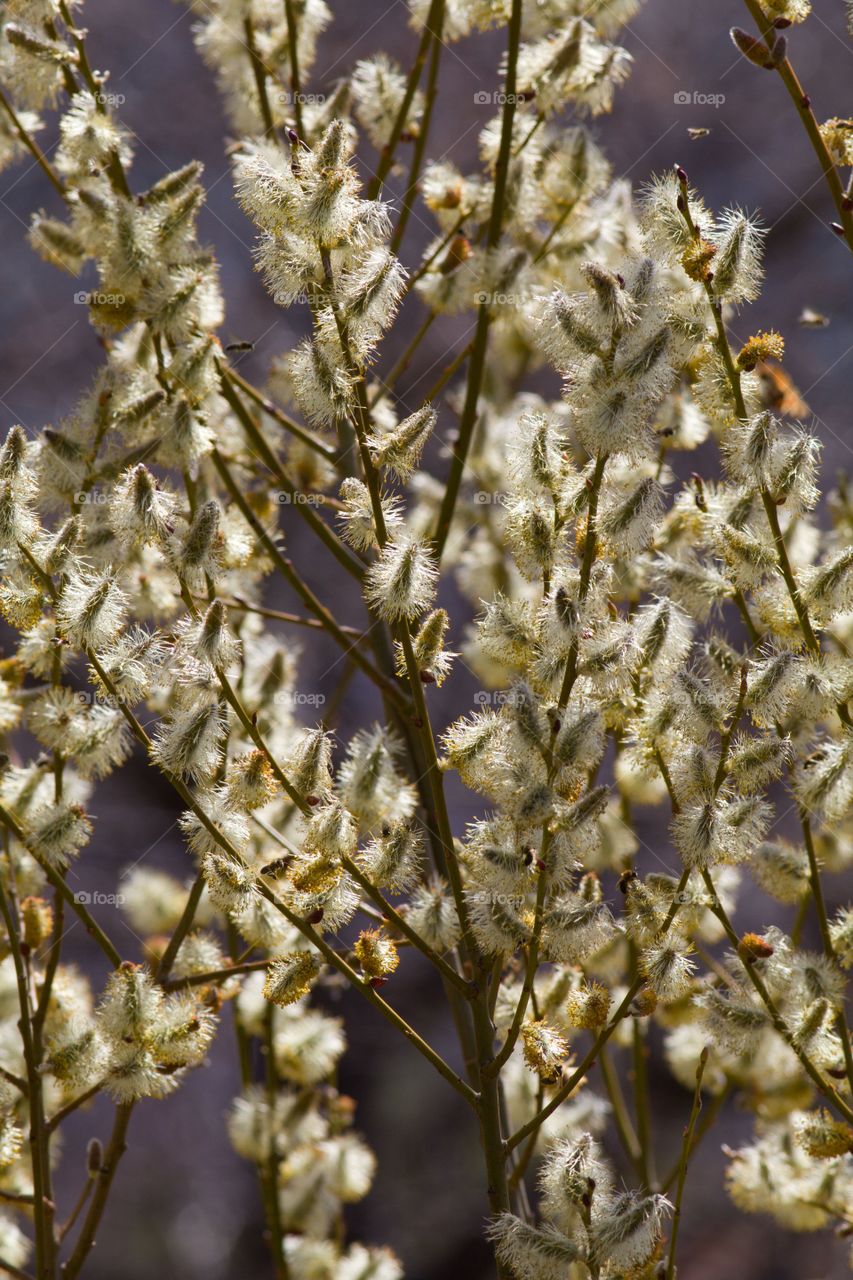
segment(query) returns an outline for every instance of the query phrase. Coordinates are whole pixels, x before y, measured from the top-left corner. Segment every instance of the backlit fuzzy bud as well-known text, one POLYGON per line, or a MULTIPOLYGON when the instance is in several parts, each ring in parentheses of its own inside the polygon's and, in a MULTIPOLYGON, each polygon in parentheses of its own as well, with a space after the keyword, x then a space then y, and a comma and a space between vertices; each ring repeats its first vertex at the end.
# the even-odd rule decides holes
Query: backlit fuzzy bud
POLYGON ((304 839, 304 848, 309 851, 323 855, 328 858, 352 857, 356 850, 358 839, 358 822, 338 799, 331 799, 313 812, 304 839))
POLYGON ((513 498, 507 505, 505 534, 520 572, 529 580, 537 581, 550 572, 553 564, 557 542, 553 504, 549 499, 534 497, 513 498))
POLYGON ((122 908, 136 932, 143 935, 163 934, 170 933, 177 925, 185 908, 188 894, 187 889, 171 876, 147 867, 135 867, 123 875, 121 882, 122 908))
POLYGON ((223 544, 220 507, 215 500, 204 504, 197 513, 180 547, 175 549, 174 556, 176 567, 181 577, 192 589, 203 588, 206 576, 215 577, 219 567, 223 544))
POLYGON ((834 1119, 826 1109, 806 1114, 795 1125, 796 1138, 798 1143, 810 1157, 821 1159, 831 1159, 853 1153, 853 1128, 842 1121, 834 1119))
MULTIPOLYGON (((165 652, 162 638, 156 633, 151 633, 135 626, 127 631, 105 650, 101 650, 97 655, 99 664, 119 698, 131 704, 141 701, 145 697, 160 674, 165 660, 165 652)), ((98 687, 105 698, 112 697, 112 690, 103 685, 99 673, 90 667, 92 682, 98 687)))
POLYGON ((90 92, 80 92, 72 98, 60 120, 60 144, 56 158, 57 166, 62 172, 72 175, 77 171, 85 173, 103 167, 112 155, 118 156, 122 164, 127 165, 132 158, 127 134, 90 92))
POLYGON ((319 964, 315 953, 305 950, 300 950, 277 957, 268 968, 263 991, 265 998, 275 1004, 282 1007, 292 1004, 301 999, 309 992, 319 972, 319 964))
MULTIPOLYGON (((449 625, 449 617, 445 609, 436 609, 424 619, 412 641, 415 664, 422 682, 441 686, 450 672, 453 660, 458 654, 444 649, 443 645, 449 625)), ((397 669, 398 675, 405 676, 407 672, 406 658, 402 647, 399 643, 396 647, 397 669)))
POLYGON ((631 493, 608 506, 602 513, 597 527, 599 534, 613 551, 622 555, 634 555, 644 550, 651 540, 662 511, 662 495, 660 487, 654 478, 648 476, 631 493))
POLYGON ((701 562, 690 554, 678 559, 665 555, 658 558, 655 565, 655 585, 658 590, 666 590, 678 605, 682 607, 696 622, 706 621, 714 608, 730 595, 731 589, 725 577, 712 566, 701 562))
POLYGON ((53 909, 51 905, 46 899, 38 897, 26 897, 21 902, 20 907, 24 941, 33 950, 38 950, 50 936, 53 928, 53 909))
POLYGON ((770 488, 777 505, 784 505, 788 511, 812 510, 820 497, 816 481, 821 445, 817 438, 804 431, 798 433, 779 450, 774 461, 770 483, 770 488))
POLYGON ((558 1031, 543 1021, 534 1021, 524 1025, 521 1030, 522 1047, 525 1064, 545 1082, 553 1081, 558 1078, 569 1053, 568 1044, 558 1031))
POLYGON ((573 1264, 582 1260, 583 1254, 579 1246, 570 1238, 548 1223, 540 1229, 507 1212, 500 1215, 490 1223, 487 1233, 501 1262, 515 1275, 535 1280, 564 1280, 573 1264))
POLYGON ((362 850, 359 856, 359 865, 375 886, 398 894, 409 889, 419 880, 423 855, 423 838, 419 830, 402 821, 387 827, 362 850))
POLYGON ((102 1074, 107 1058, 107 1049, 96 1025, 89 1019, 74 1018, 58 1032, 49 1034, 45 1064, 50 1073, 60 1084, 77 1089, 89 1087, 92 1081, 102 1074))
POLYGON ((373 830, 383 822, 402 821, 410 817, 416 808, 417 800, 414 788, 404 780, 395 763, 401 752, 401 743, 384 729, 377 728, 372 731, 361 731, 352 740, 338 775, 338 784, 341 801, 366 830, 373 830))
POLYGON ((837 117, 828 120, 820 126, 820 131, 827 148, 835 164, 841 167, 853 166, 853 121, 837 117))
POLYGON ((723 455, 730 473, 733 478, 747 485, 759 484, 764 485, 768 482, 775 448, 779 435, 780 425, 777 419, 767 411, 756 415, 747 422, 741 423, 728 434, 723 445, 723 455))
MULTIPOLYGON (((375 147, 379 150, 389 141, 394 124, 401 108, 406 88, 406 77, 397 65, 382 52, 356 63, 350 82, 353 93, 355 116, 375 147)), ((407 134, 416 136, 418 128, 417 121, 422 109, 421 95, 416 94, 408 111, 403 127, 407 134)))
POLYGON ((379 930, 361 932, 353 948, 353 953, 366 979, 371 980, 385 978, 399 966, 399 956, 394 941, 379 930))
POLYGON ((774 840, 760 844, 750 865, 750 871, 763 890, 778 901, 791 904, 799 903, 808 892, 809 884, 809 867, 805 850, 782 840, 774 840))
POLYGON ((607 945, 615 935, 615 923, 609 909, 601 902, 565 898, 549 906, 545 911, 542 938, 543 953, 548 959, 562 963, 580 963, 607 945))
POLYGON ((226 716, 218 703, 212 702, 176 712, 168 722, 159 726, 151 752, 152 759, 167 772, 179 776, 186 776, 197 782, 208 780, 213 776, 221 760, 223 739, 226 725, 226 716))
POLYGON ((142 966, 124 961, 108 978, 105 994, 98 1011, 99 1024, 105 1035, 115 1042, 127 1041, 140 1042, 155 1029, 165 998, 161 989, 155 985, 149 972, 142 966))
POLYGON ((377 466, 389 470, 405 483, 418 464, 424 447, 436 424, 437 414, 431 405, 426 405, 406 418, 388 434, 374 435, 368 438, 368 444, 377 466))
POLYGON ((262 807, 269 802, 278 791, 278 785, 267 757, 259 750, 254 750, 231 762, 228 772, 226 783, 228 804, 237 809, 253 810, 262 807))
POLYGON ((159 1066, 172 1070, 181 1067, 201 1064, 215 1033, 217 1022, 211 1011, 197 1001, 192 992, 172 994, 166 997, 155 1034, 151 1038, 151 1050, 159 1066))
POLYGON ((647 947, 639 955, 639 969, 659 999, 665 1002, 671 1002, 682 998, 690 989, 696 964, 689 958, 689 947, 677 940, 664 942, 647 947))
POLYGON ((331 773, 332 763, 331 740, 322 728, 305 731, 299 739, 297 744, 285 762, 284 772, 298 793, 307 797, 323 798, 330 791, 332 782, 331 773))
POLYGON ((240 651, 240 644, 229 628, 226 606, 219 600, 214 600, 200 619, 185 619, 178 632, 176 647, 180 654, 187 653, 200 662, 209 663, 212 667, 220 669, 226 668, 234 662, 240 651))
POLYGON ((529 940, 530 933, 529 921, 526 917, 524 899, 520 897, 513 898, 505 893, 495 894, 485 888, 468 894, 468 904, 472 930, 484 955, 495 956, 512 954, 523 943, 529 940))
POLYGON ((126 597, 112 574, 94 575, 76 573, 68 578, 57 606, 57 616, 61 629, 71 642, 83 649, 99 649, 114 641, 121 626, 126 610, 126 597))
POLYGON ((407 916, 408 922, 432 948, 441 952, 452 949, 460 939, 461 927, 454 903, 442 882, 435 879, 416 889, 412 895, 407 916))
POLYGON ((834 950, 841 964, 846 968, 853 968, 853 907, 846 907, 838 912, 830 925, 830 932, 834 950))
MULTIPOLYGON (((348 478, 341 483, 340 493, 344 506, 339 516, 341 522, 343 538, 359 551, 370 551, 378 545, 370 494, 366 486, 358 479, 348 478)), ((400 525, 399 501, 393 498, 382 498, 382 506, 387 528, 392 532, 400 525)))
POLYGON ((727 760, 727 772, 739 793, 755 794, 763 790, 782 773, 784 767, 791 760, 792 750, 790 741, 769 733, 762 738, 750 737, 736 738, 727 760))
POLYGON ((739 210, 726 210, 721 218, 719 230, 715 234, 717 252, 714 262, 714 272, 712 286, 715 297, 732 304, 753 301, 757 298, 763 274, 761 264, 763 231, 739 210))
POLYGON ((125 543, 163 542, 172 531, 174 518, 175 501, 173 496, 159 487, 155 478, 144 465, 140 464, 124 473, 116 485, 112 498, 110 514, 112 525, 118 537, 125 543))
POLYGON ((824 740, 804 759, 797 762, 795 778, 795 790, 798 800, 808 811, 821 813, 827 822, 837 821, 847 813, 853 800, 853 737, 848 735, 839 741, 824 740))
POLYGON ((568 708, 561 717, 559 730, 552 747, 554 761, 559 764, 561 772, 569 779, 576 780, 600 761, 605 748, 604 725, 600 712, 594 709, 580 709, 575 712, 568 708))
POLYGON ((589 1133, 583 1133, 578 1137, 567 1137, 550 1144, 544 1157, 539 1179, 545 1213, 550 1221, 571 1235, 576 1229, 578 1212, 589 1208, 590 1198, 594 1206, 608 1203, 613 1193, 613 1175, 600 1146, 589 1133))
POLYGON ((789 650, 782 650, 768 656, 764 661, 750 663, 747 700, 758 724, 771 724, 784 718, 791 701, 795 697, 802 678, 803 661, 800 655, 789 650))
POLYGON ((28 241, 43 260, 75 276, 79 275, 88 256, 85 246, 72 229, 60 220, 47 217, 42 212, 32 215, 28 241))
POLYGON ((715 551, 725 563, 726 569, 736 587, 750 589, 757 587, 776 566, 776 553, 769 541, 762 541, 745 529, 737 529, 729 524, 721 523, 714 527, 712 537, 715 551))
POLYGON ((387 544, 365 575, 365 594, 368 601, 380 616, 388 621, 412 620, 427 609, 434 595, 437 573, 433 557, 427 546, 408 537, 387 544))
POLYGON ((593 1222, 590 1241, 593 1257, 617 1271, 630 1271, 638 1268, 650 1260, 659 1244, 665 1218, 673 1209, 670 1203, 663 1195, 645 1195, 636 1191, 626 1191, 615 1196, 603 1214, 593 1222))
POLYGON ((688 807, 675 817, 671 828, 674 840, 687 866, 706 868, 721 862, 735 863, 750 859, 766 832, 772 812, 766 802, 759 797, 745 797, 741 799, 727 799, 718 797, 688 807))
POLYGON ((256 890, 255 877, 249 869, 224 852, 207 852, 202 861, 202 869, 209 896, 216 907, 228 914, 241 912, 247 909, 256 890))
POLYGON ((609 1014, 612 998, 608 989, 595 982, 586 983, 569 994, 565 1016, 569 1026, 596 1031, 606 1024, 609 1014))
POLYGON ((73 803, 60 803, 38 812, 30 837, 33 847, 40 856, 56 869, 63 870, 88 842, 92 831, 92 824, 81 805, 73 803))
POLYGON ((838 613, 848 612, 853 604, 853 547, 846 547, 825 563, 809 571, 806 578, 804 594, 811 609, 823 620, 828 620, 838 613))
POLYGON ((73 556, 83 534, 83 525, 80 517, 69 517, 59 528, 51 538, 43 551, 44 567, 46 572, 52 575, 67 572, 73 556))
POLYGON ((339 307, 346 319, 347 332, 355 357, 360 364, 367 363, 374 347, 383 332, 391 324, 404 289, 405 273, 398 259, 385 246, 377 246, 370 249, 342 274, 338 282, 338 295, 339 307))

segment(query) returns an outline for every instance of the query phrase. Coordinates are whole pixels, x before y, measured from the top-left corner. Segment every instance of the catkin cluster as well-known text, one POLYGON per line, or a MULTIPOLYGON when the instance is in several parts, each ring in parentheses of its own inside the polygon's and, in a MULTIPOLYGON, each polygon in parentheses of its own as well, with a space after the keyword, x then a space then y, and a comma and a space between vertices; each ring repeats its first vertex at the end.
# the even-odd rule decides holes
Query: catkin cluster
MULTIPOLYGON (((247 380, 219 337, 225 312, 215 256, 197 233, 206 190, 195 161, 136 191, 133 138, 118 119, 106 74, 92 69, 77 8, 63 0, 6 0, 0 55, 0 159, 40 165, 47 208, 33 212, 29 243, 48 262, 93 284, 87 305, 104 357, 90 387, 69 389, 69 416, 34 435, 11 424, 0 447, 0 609, 14 641, 0 668, 2 957, 0 965, 0 1269, 45 1280, 78 1275, 94 1243, 136 1106, 188 1087, 217 1037, 236 1039, 243 1086, 226 1123, 235 1152, 256 1166, 277 1280, 399 1280, 403 1266, 386 1246, 347 1240, 342 1210, 369 1192, 376 1162, 336 1081, 347 1016, 385 1017, 463 1100, 483 1150, 483 1210, 499 1276, 533 1280, 670 1279, 692 1150, 734 1093, 754 1115, 754 1138, 728 1154, 727 1187, 737 1207, 798 1231, 849 1225, 853 1183, 853 1050, 843 1000, 853 953, 853 907, 831 912, 831 879, 853 862, 853 502, 844 483, 819 510, 820 439, 771 395, 783 338, 764 330, 735 345, 727 325, 760 294, 765 231, 739 207, 711 211, 679 167, 634 192, 612 173, 589 120, 608 110, 631 65, 618 33, 640 6, 633 0, 409 0, 415 71, 380 53, 360 60, 326 93, 311 93, 313 67, 334 11, 324 0, 212 0, 192 3, 195 44, 225 96, 235 194, 256 228, 255 266, 275 302, 304 315, 304 337, 275 358, 263 389, 247 380), (135 753, 159 771, 175 792, 187 871, 171 876, 140 861, 118 884, 126 930, 75 893, 105 781, 135 753), (428 152, 443 47, 495 27, 506 40, 501 82, 472 173, 428 152), (320 627, 361 682, 364 724, 348 742, 337 738, 334 708, 307 724, 292 625, 320 627), (57 1126, 99 1092, 115 1102, 113 1135, 89 1147, 76 1208, 53 1201, 57 1126), (401 1009, 394 987, 417 951, 442 985, 461 1050, 447 1061, 401 1009), (654 1043, 682 1091, 686 1125, 682 1156, 668 1177, 656 1164, 644 1063, 654 1043), (394 387, 432 322, 468 312, 474 328, 428 394, 409 404, 394 387), (298 551, 306 545, 361 607, 355 628, 301 574, 298 551), (100 954, 91 981, 63 959, 62 942, 76 914, 100 954), (385 335, 419 309, 417 340, 388 368, 385 335), (444 788, 453 774, 477 817, 460 822, 444 788), (419 256, 405 238, 415 211, 433 230, 419 256), (275 579, 302 613, 269 608, 275 579), (633 1099, 623 1096, 622 1051, 633 1053, 633 1099), (640 847, 657 807, 656 848, 640 847)), ((764 52, 778 69, 787 55, 771 35, 809 16, 808 0, 762 0, 764 52)), ((850 122, 836 117, 818 131, 833 166, 853 163, 850 122)))

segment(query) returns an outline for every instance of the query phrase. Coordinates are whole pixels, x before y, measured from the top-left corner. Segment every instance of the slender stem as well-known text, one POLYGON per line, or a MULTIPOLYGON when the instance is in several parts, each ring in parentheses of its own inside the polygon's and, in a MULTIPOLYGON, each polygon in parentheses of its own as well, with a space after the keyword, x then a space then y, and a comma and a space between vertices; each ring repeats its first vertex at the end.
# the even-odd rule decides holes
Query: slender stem
POLYGON ((257 92, 259 108, 264 127, 265 136, 276 139, 276 130, 268 94, 266 69, 258 51, 255 38, 254 23, 248 12, 243 21, 243 27, 246 47, 249 55, 257 92))
MULTIPOLYGON (((719 1112, 728 1100, 733 1090, 732 1082, 727 1082, 718 1094, 714 1095, 709 1103, 703 1106, 701 1123, 699 1123, 688 1152, 688 1159, 698 1147, 706 1135, 713 1127, 719 1112)), ((662 1193, 666 1193, 674 1183, 679 1173, 681 1159, 680 1157, 661 1184, 662 1193)))
POLYGON ((220 386, 224 397, 240 422, 250 442, 263 462, 274 475, 289 498, 291 506, 338 561, 345 570, 361 582, 363 575, 363 565, 348 549, 314 509, 315 495, 301 491, 288 475, 274 452, 267 443, 263 435, 224 371, 220 369, 220 386))
POLYGON ((242 974, 259 971, 265 971, 271 962, 268 958, 250 961, 236 962, 219 969, 189 975, 184 977, 171 979, 162 983, 166 990, 171 991, 206 985, 215 985, 226 982, 233 978, 242 974))
POLYGON ((12 125, 24 146, 29 150, 35 160, 62 199, 67 201, 68 193, 65 185, 48 161, 31 134, 27 130, 21 121, 8 97, 0 86, 0 104, 9 117, 12 125))
POLYGON ((402 710, 407 711, 407 705, 398 686, 375 667, 339 626, 331 614, 297 574, 291 561, 285 558, 246 500, 219 451, 214 449, 211 454, 211 459, 231 497, 279 570, 306 606, 319 620, 332 637, 359 668, 402 710))
POLYGON ((342 865, 377 907, 383 917, 387 920, 419 951, 437 968, 444 978, 454 986, 467 999, 473 998, 476 993, 476 988, 460 976, 455 969, 410 926, 406 920, 384 897, 375 887, 352 859, 342 856, 342 865))
POLYGON ((46 1120, 46 1128, 49 1134, 54 1132, 67 1117, 97 1095, 102 1086, 102 1081, 99 1081, 68 1103, 46 1120))
POLYGON ((95 1239, 118 1164, 126 1149, 126 1136, 134 1104, 126 1103, 116 1107, 114 1124, 110 1140, 104 1154, 102 1165, 96 1177, 91 1202, 75 1246, 63 1269, 63 1280, 75 1280, 95 1243, 95 1239))
MULTIPOLYGON (((577 1068, 546 1105, 542 1108, 506 1142, 507 1151, 511 1151, 531 1134, 537 1131, 548 1117, 572 1094, 588 1070, 630 1009, 631 1003, 644 984, 638 976, 629 987, 622 1001, 598 1036, 577 1068)), ((689 869, 685 869, 679 881, 666 917, 655 937, 664 937, 680 908, 683 894, 690 874, 689 869)))
POLYGON ((403 198, 400 215, 391 240, 391 251, 398 254, 411 214, 418 189, 418 183, 424 161, 432 116, 437 94, 438 75, 443 45, 442 40, 445 3, 438 5, 434 31, 427 25, 430 37, 430 59, 423 113, 414 147, 407 188, 403 198))
POLYGON ((250 382, 223 362, 218 360, 217 367, 220 377, 238 388, 246 395, 265 413, 270 417, 286 432, 299 440, 328 461, 335 463, 337 456, 334 449, 286 414, 250 382))
MULTIPOLYGON (((812 108, 809 95, 805 92, 789 58, 785 57, 773 64, 793 102, 820 165, 840 220, 840 229, 849 248, 853 253, 853 213, 838 170, 828 150, 812 108)), ((773 20, 765 14, 758 0, 744 0, 746 6, 759 29, 771 48, 775 38, 773 20)))
POLYGON ((677 1185, 674 1206, 672 1229, 666 1271, 666 1280, 674 1280, 677 1239, 680 1225, 683 1197, 694 1132, 702 1107, 701 1089, 704 1072, 709 1056, 709 1049, 705 1046, 700 1055, 696 1075, 696 1082, 688 1124, 685 1129, 681 1155, 678 1168, 677 1185))
POLYGON ((293 101, 294 117, 296 124, 296 129, 300 139, 305 140, 305 134, 302 107, 302 93, 298 49, 298 32, 293 0, 284 0, 286 20, 288 35, 288 56, 290 67, 291 92, 293 101))
MULTIPOLYGON (((274 609, 248 602, 240 597, 230 597, 217 594, 217 598, 231 610, 251 613, 262 617, 312 629, 325 630, 324 624, 316 618, 310 618, 274 609)), ((364 633, 357 628, 351 627, 341 624, 340 629, 344 634, 358 640, 364 640, 364 633)), ((207 597, 201 598, 206 602, 207 597)))
MULTIPOLYGON (((849 1123, 853 1122, 853 1109, 840 1095, 836 1089, 818 1070, 789 1028, 759 973, 756 964, 742 962, 742 968, 768 1011, 773 1027, 798 1058, 806 1073, 821 1093, 849 1123)), ((708 870, 702 870, 702 876, 711 898, 710 909, 719 920, 733 948, 737 953, 739 946, 739 938, 717 894, 711 874, 708 870)))
MULTIPOLYGON (((467 458, 478 416, 478 406, 485 370, 491 314, 487 300, 480 303, 465 396, 456 443, 435 533, 436 556, 440 561, 451 527, 467 458)), ((501 133, 495 176, 495 184, 486 240, 487 252, 499 244, 504 222, 507 186, 511 159, 513 128, 517 102, 516 85, 517 62, 521 36, 522 0, 513 0, 508 30, 508 46, 501 133)))
POLYGON ((422 34, 417 53, 408 77, 403 95, 388 139, 382 148, 376 171, 368 187, 367 200, 375 200, 379 195, 384 181, 393 166, 396 150, 404 130, 420 79, 434 32, 439 23, 443 23, 443 15, 445 0, 432 0, 422 34))
POLYGON ((626 1154, 641 1181, 647 1182, 643 1166, 640 1144, 629 1113, 617 1071, 610 1057, 609 1046, 605 1045, 601 1048, 599 1059, 602 1077, 611 1106, 619 1137, 626 1154))
POLYGON ((27 850, 36 861, 54 888, 77 915, 83 924, 88 934, 94 938, 115 969, 121 964, 121 955, 117 949, 86 908, 71 891, 62 876, 42 858, 35 847, 27 838, 17 821, 4 805, 0 803, 0 821, 27 850))

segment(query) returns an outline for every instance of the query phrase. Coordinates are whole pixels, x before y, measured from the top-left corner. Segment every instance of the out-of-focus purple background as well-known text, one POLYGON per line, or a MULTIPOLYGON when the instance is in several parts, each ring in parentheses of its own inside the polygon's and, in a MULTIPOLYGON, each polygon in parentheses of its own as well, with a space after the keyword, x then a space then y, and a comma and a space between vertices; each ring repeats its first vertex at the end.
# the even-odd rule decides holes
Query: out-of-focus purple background
MULTIPOLYGON (((853 260, 828 225, 835 215, 812 153, 779 79, 740 59, 727 36, 732 23, 750 27, 746 7, 735 0, 649 0, 622 37, 636 63, 611 115, 592 124, 616 170, 639 187, 651 174, 679 160, 712 206, 739 203, 760 212, 768 228, 767 283, 761 302, 733 322, 736 338, 772 325, 788 340, 786 366, 810 405, 825 447, 825 476, 849 466, 853 260), (830 316, 829 328, 805 331, 796 322, 805 305, 830 316), (709 136, 693 142, 687 129, 710 128, 709 136)), ((141 1103, 90 1271, 91 1279, 231 1280, 272 1275, 261 1239, 261 1218, 254 1174, 229 1150, 222 1121, 237 1084, 234 1047, 227 1018, 207 1066, 166 1103, 141 1103)), ((480 1232, 484 1212, 481 1161, 470 1117, 458 1101, 370 1010, 348 997, 343 1001, 351 1047, 343 1064, 342 1085, 359 1099, 358 1122, 381 1159, 374 1190, 349 1218, 360 1238, 396 1247, 412 1280, 493 1275, 480 1232)), ((194 156, 205 161, 208 196, 200 227, 218 253, 228 311, 223 337, 256 340, 243 371, 260 382, 272 357, 289 348, 305 317, 275 308, 252 269, 252 230, 233 200, 224 140, 228 132, 212 77, 192 48, 192 15, 170 0, 87 0, 84 17, 95 67, 111 68, 110 92, 126 96, 120 115, 137 136, 133 183, 137 190, 194 156)), ((32 432, 59 421, 86 387, 102 356, 84 308, 72 300, 80 285, 40 261, 24 243, 29 213, 40 206, 54 212, 55 198, 36 167, 24 163, 0 176, 0 318, 0 410, 3 432, 16 421, 32 432)), ((766 1219, 737 1216, 722 1191, 722 1140, 735 1144, 749 1131, 749 1119, 730 1107, 717 1133, 702 1149, 688 1183, 679 1274, 686 1280, 749 1276, 751 1280, 841 1280, 846 1246, 826 1235, 802 1238, 784 1234, 766 1219)), ((80 887, 114 894, 121 869, 139 860, 183 874, 189 865, 176 828, 177 807, 167 786, 138 760, 98 790, 96 836, 80 867, 80 887)), ((495 88, 503 38, 497 33, 453 46, 444 54, 439 105, 430 152, 474 166, 477 133, 491 110, 473 101, 476 90, 495 88)), ((383 48, 409 66, 416 46, 401 0, 330 0, 336 21, 323 39, 310 90, 323 91, 362 55, 383 48)), ((841 0, 818 0, 806 28, 790 31, 790 53, 820 119, 848 112, 853 55, 841 0)), ((457 1054, 438 987, 409 952, 393 995, 451 1060, 457 1054)), ((71 1121, 58 1192, 67 1201, 82 1174, 80 1152, 89 1135, 106 1135, 110 1108, 101 1102, 71 1121)), ((654 1103, 667 1158, 676 1155, 690 1098, 653 1065, 654 1103)), ((397 389, 413 409, 459 330, 439 324, 397 389)), ((302 687, 332 689, 341 667, 324 641, 305 644, 302 687)), ((439 723, 468 698, 462 674, 434 700, 439 723)), ((357 680, 344 707, 344 729, 374 711, 357 680)), ((404 260, 413 265, 432 227, 426 215, 414 219, 404 260)), ((393 342, 400 350, 421 315, 415 301, 393 342)), ((310 561, 306 575, 319 592, 329 588, 323 563, 310 561)), ((91 950, 71 932, 68 955, 88 965, 91 950)), ((761 926, 767 901, 754 897, 751 924, 761 926)), ((657 848, 664 834, 653 824, 640 835, 657 848)), ((138 956, 138 941, 126 932, 127 955, 138 956)), ((459 796, 457 819, 467 816, 459 796)))

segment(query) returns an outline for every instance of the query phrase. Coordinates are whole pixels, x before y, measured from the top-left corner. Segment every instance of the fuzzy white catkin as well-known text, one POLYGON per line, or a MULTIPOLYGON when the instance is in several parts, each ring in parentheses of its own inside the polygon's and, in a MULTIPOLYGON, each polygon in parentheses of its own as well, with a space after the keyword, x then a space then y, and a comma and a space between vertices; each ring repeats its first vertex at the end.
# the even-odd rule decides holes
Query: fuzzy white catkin
MULTIPOLYGON (((14 426, 0 444, 0 613, 19 641, 0 666, 0 815, 7 840, 0 878, 14 934, 0 958, 0 1263, 46 1275, 43 1197, 42 1122, 102 1091, 123 1108, 203 1086, 221 1017, 233 1010, 244 1080, 225 1124, 235 1153, 257 1167, 276 1268, 296 1280, 401 1280, 403 1265, 386 1247, 349 1240, 347 1207, 370 1194, 377 1164, 336 1081, 353 1017, 387 1017, 477 1111, 492 1203, 486 1230, 501 1267, 519 1280, 646 1275, 664 1267, 674 1205, 609 1160, 623 1051, 661 1053, 689 1108, 733 1092, 754 1120, 727 1154, 726 1186, 736 1207, 797 1231, 848 1226, 853 1176, 844 993, 853 958, 853 910, 829 879, 853 864, 853 733, 850 728, 853 504, 845 480, 820 510, 820 442, 780 372, 781 334, 745 328, 763 282, 765 230, 758 215, 709 207, 679 169, 652 180, 638 199, 614 173, 584 120, 607 113, 632 68, 622 33, 639 0, 409 0, 415 68, 375 47, 326 73, 324 33, 336 15, 323 0, 190 0, 195 43, 225 99, 235 196, 256 230, 255 267, 291 329, 263 387, 253 386, 227 332, 217 261, 200 236, 206 196, 202 166, 192 160, 137 191, 133 141, 105 73, 92 70, 79 8, 52 0, 7 0, 0 51, 0 167, 27 160, 58 197, 32 212, 28 241, 44 260, 87 282, 86 304, 103 356, 88 386, 61 389, 65 418, 37 433, 14 426), (185 867, 166 872, 158 851, 121 850, 119 887, 103 885, 97 814, 110 777, 136 753, 176 792, 185 867), (429 86, 449 43, 483 32, 483 50, 511 41, 499 71, 515 85, 488 97, 471 163, 435 155, 435 119, 447 100, 429 86), (431 1047, 436 1027, 402 996, 431 965, 451 999, 464 1053, 431 1047), (402 375, 432 325, 453 344, 423 385, 402 375), (110 968, 72 967, 60 945, 78 917, 110 968), (405 329, 419 306, 422 327, 410 347, 405 329), (420 259, 405 226, 423 228, 420 259), (535 1150, 525 1139, 547 1108, 535 1150), (764 892, 757 919, 749 884, 764 892)), ((780 29, 809 17, 809 0, 764 0, 764 15, 780 29)), ((849 121, 821 125, 833 161, 850 160, 849 121)))

